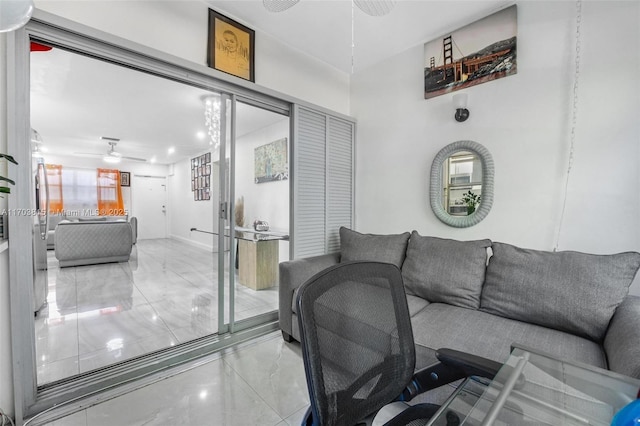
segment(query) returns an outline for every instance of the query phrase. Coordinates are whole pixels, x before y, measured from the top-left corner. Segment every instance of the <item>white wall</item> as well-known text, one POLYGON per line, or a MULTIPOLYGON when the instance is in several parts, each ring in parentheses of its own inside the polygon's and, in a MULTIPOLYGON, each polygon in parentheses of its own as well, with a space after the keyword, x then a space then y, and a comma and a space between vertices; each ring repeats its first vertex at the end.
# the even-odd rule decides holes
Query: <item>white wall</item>
MULTIPOLYGON (((287 232, 289 228, 289 180, 258 184, 254 183, 254 148, 289 136, 289 120, 285 117, 282 121, 237 138, 236 149, 236 199, 244 196, 245 227, 251 227, 255 219, 267 220, 271 229, 287 232)), ((168 181, 169 193, 170 233, 171 237, 213 250, 217 243, 211 235, 190 231, 191 227, 217 233, 217 210, 218 194, 215 190, 218 185, 218 170, 214 163, 211 178, 212 198, 207 201, 194 201, 191 189, 190 163, 188 159, 174 164, 174 171, 168 181)), ((288 242, 281 241, 279 251, 281 260, 288 260, 289 256, 288 242)))
POLYGON ((289 148, 289 120, 285 119, 280 122, 239 138, 236 150, 238 160, 236 166, 236 198, 244 196, 245 227, 251 227, 255 219, 266 220, 269 224, 271 229, 285 231, 289 230, 289 180, 267 182, 259 184, 255 183, 254 157, 255 148, 287 137, 287 144, 289 148))
MULTIPOLYGON (((289 120, 285 118, 280 122, 239 138, 236 150, 238 160, 236 166, 236 198, 244 196, 245 227, 251 227, 255 220, 264 220, 268 222, 271 230, 289 233, 289 190, 290 180, 285 180, 255 184, 254 158, 255 148, 287 137, 287 145, 290 150, 289 120)), ((289 242, 280 240, 279 247, 280 261, 289 260, 289 242)))
MULTIPOLYGON (((206 65, 208 8, 202 1, 178 0, 156 1, 106 1, 102 0, 82 1, 35 0, 37 8, 106 32, 202 65, 206 65)), ((302 52, 293 49, 263 33, 256 31, 255 71, 257 84, 345 114, 349 113, 349 76, 302 52)))
MULTIPOLYGON (((173 174, 169 176, 168 182, 169 200, 168 204, 169 220, 169 233, 170 237, 194 244, 213 251, 215 245, 214 236, 208 234, 190 231, 191 227, 201 230, 211 232, 217 232, 217 216, 214 218, 214 203, 218 203, 218 197, 211 195, 211 200, 195 201, 193 192, 191 190, 191 171, 190 158, 174 164, 173 174)), ((212 167, 211 184, 216 181, 218 170, 212 167)), ((205 153, 200 151, 195 157, 205 153)))
MULTIPOLYGON (((465 240, 487 238, 534 249, 554 249, 560 220, 569 152, 573 75, 575 59, 575 2, 533 2, 518 2, 518 74, 467 89, 471 114, 468 122, 455 122, 451 94, 425 100, 423 96, 423 44, 419 45, 353 76, 351 89, 352 115, 358 119, 356 176, 356 224, 359 231, 379 233, 400 232, 414 229, 422 234, 465 240), (446 226, 435 217, 430 208, 428 191, 431 161, 440 149, 456 140, 472 140, 482 144, 491 152, 495 162, 495 201, 491 212, 483 222, 471 228, 459 229, 446 226)), ((640 31, 637 24, 640 6, 639 2, 583 1, 577 131, 565 215, 559 235, 558 249, 601 253, 640 250, 640 229, 638 219, 640 173, 637 165, 640 159, 640 81, 640 31)), ((640 284, 637 279, 630 292, 640 295, 640 284)))

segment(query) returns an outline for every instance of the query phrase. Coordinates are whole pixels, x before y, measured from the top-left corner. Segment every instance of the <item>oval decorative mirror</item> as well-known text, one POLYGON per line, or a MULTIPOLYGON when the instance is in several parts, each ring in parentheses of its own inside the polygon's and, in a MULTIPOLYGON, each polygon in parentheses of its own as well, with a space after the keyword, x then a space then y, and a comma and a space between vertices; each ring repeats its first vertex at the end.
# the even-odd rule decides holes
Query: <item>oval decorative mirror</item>
POLYGON ((494 173, 494 163, 491 155, 485 147, 473 141, 463 140, 449 144, 436 155, 431 168, 430 195, 430 204, 435 215, 444 223, 451 226, 460 228, 473 226, 483 220, 490 211, 493 201, 494 173))

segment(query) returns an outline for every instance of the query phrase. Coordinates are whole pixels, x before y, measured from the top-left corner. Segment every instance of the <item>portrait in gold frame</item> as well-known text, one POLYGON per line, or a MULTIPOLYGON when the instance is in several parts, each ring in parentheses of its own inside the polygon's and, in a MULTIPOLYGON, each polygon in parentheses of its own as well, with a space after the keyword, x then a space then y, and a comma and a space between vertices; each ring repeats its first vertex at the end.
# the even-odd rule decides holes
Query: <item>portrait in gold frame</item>
POLYGON ((208 66, 220 71, 239 77, 255 83, 255 66, 254 62, 255 52, 255 31, 209 8, 209 32, 207 54, 207 58, 208 66))

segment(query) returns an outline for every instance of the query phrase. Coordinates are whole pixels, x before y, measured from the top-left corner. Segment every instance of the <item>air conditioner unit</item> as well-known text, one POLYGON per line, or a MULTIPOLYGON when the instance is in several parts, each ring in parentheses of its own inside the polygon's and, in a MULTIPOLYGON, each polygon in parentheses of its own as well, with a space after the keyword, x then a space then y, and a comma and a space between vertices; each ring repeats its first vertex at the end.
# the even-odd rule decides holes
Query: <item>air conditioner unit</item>
POLYGON ((453 185, 467 184, 471 183, 471 174, 467 173, 465 174, 456 174, 450 175, 450 184, 453 185))

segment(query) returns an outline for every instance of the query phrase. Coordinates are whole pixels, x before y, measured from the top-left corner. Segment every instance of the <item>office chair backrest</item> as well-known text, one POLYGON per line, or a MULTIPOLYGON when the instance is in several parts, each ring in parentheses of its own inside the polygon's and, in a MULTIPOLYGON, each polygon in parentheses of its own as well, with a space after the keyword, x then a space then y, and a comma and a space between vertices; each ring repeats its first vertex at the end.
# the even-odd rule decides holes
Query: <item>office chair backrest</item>
POLYGON ((313 416, 313 424, 325 426, 338 425, 352 425, 378 410, 398 396, 410 381, 415 367, 415 350, 408 308, 400 271, 395 265, 376 262, 349 262, 339 264, 317 274, 300 287, 297 302, 303 357, 313 416))

